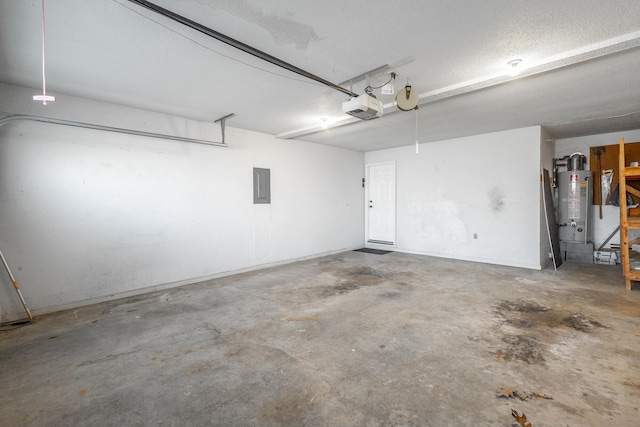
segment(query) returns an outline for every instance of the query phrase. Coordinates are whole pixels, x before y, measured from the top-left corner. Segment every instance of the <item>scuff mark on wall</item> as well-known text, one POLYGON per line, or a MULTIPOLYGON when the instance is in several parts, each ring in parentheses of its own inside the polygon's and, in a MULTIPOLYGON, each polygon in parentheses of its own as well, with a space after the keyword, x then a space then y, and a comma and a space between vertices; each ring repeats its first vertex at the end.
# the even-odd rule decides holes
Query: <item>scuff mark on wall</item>
POLYGON ((413 231, 417 237, 424 240, 425 246, 443 249, 452 248, 455 244, 467 241, 468 237, 467 227, 461 218, 460 209, 455 201, 444 199, 440 188, 436 193, 429 195, 420 193, 407 196, 407 210, 413 231))
POLYGON ((490 208, 493 212, 498 213, 502 212, 506 208, 505 202, 505 198, 506 198, 502 189, 498 187, 493 187, 488 194, 489 200, 489 204, 490 208))

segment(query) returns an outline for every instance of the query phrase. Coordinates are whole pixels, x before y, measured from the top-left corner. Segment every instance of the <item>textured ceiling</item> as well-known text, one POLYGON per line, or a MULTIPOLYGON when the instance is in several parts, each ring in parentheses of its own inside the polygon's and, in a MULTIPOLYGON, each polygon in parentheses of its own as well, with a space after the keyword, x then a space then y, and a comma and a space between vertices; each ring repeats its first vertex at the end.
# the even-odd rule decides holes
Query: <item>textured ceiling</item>
MULTIPOLYGON (((640 128, 640 4, 637 0, 613 1, 572 0, 443 1, 272 1, 155 0, 155 3, 337 84, 387 63, 386 72, 369 77, 372 86, 386 82, 391 71, 397 72, 396 89, 408 82, 421 94, 418 113, 419 141, 425 142, 532 125, 544 125, 558 138, 640 128), (506 76, 508 60, 520 58, 525 71, 516 79, 506 76)), ((47 0, 47 89, 58 96, 58 102, 43 108, 57 108, 65 102, 64 95, 74 95, 209 121, 234 112, 227 125, 359 150, 360 151, 414 144, 416 112, 394 112, 393 96, 376 93, 386 106, 384 117, 368 122, 345 120, 340 107, 348 96, 248 55, 125 0, 47 0), (322 117, 336 126, 319 132, 322 117)), ((40 28, 41 6, 40 0, 0 0, 0 82, 38 88, 41 84, 40 28)), ((364 92, 364 80, 352 84, 353 92, 364 92)))

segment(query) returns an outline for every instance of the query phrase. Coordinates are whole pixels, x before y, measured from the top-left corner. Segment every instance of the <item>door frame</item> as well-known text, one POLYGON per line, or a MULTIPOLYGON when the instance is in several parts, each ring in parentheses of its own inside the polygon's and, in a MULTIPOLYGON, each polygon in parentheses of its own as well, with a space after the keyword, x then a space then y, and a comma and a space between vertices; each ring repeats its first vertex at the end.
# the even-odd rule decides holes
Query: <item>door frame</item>
POLYGON ((397 247, 397 170, 396 161, 385 161, 383 162, 374 162, 365 164, 365 188, 364 197, 365 223, 365 231, 364 235, 365 239, 365 248, 383 249, 393 247, 397 247), (394 208, 395 212, 394 217, 394 238, 392 244, 377 243, 369 241, 369 204, 370 176, 370 168, 373 166, 381 166, 384 165, 393 165, 394 171, 394 208))

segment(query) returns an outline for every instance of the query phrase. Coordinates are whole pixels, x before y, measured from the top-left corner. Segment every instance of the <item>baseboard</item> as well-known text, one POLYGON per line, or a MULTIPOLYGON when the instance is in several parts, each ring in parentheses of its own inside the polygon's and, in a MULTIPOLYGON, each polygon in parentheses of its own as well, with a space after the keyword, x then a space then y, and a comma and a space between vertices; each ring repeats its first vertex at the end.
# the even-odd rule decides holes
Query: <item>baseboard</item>
POLYGON ((490 258, 475 257, 453 256, 448 254, 434 253, 395 248, 394 251, 397 252, 441 258, 489 264, 510 267, 523 268, 527 269, 540 270, 543 268, 538 264, 531 264, 492 259, 490 258))
MULTIPOLYGON (((361 244, 353 246, 325 252, 284 260, 254 265, 239 269, 231 270, 183 280, 137 288, 131 290, 104 295, 57 305, 31 309, 34 316, 39 316, 51 313, 78 308, 94 304, 141 295, 148 293, 176 288, 206 281, 234 275, 293 263, 349 251, 361 248, 361 244)), ((16 313, 16 319, 6 319, 12 321, 20 319, 20 313, 16 313)), ((3 313, 9 317, 14 317, 8 313, 3 313)))

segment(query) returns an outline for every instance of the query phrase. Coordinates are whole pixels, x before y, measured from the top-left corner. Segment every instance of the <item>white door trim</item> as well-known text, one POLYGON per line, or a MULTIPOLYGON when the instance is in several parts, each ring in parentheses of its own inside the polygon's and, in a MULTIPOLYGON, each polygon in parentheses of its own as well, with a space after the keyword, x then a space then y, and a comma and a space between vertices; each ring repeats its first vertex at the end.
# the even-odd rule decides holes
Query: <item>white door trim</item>
POLYGON ((397 170, 395 161, 388 161, 386 162, 377 162, 365 164, 365 202, 364 206, 365 212, 365 246, 374 248, 377 247, 382 248, 397 247, 396 243, 397 237, 396 217, 397 209, 397 170), (392 165, 394 174, 393 179, 394 191, 393 210, 394 208, 393 233, 393 241, 389 242, 378 241, 370 239, 370 210, 369 205, 371 177, 370 172, 370 167, 381 166, 385 166, 388 165, 392 165))

